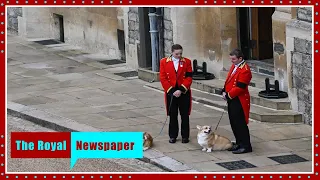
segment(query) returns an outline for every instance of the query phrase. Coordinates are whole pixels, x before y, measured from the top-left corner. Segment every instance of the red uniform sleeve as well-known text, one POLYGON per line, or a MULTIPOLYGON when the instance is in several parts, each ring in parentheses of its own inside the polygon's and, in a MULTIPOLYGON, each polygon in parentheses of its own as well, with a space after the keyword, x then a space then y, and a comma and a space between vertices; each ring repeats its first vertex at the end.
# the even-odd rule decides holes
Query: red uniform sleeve
POLYGON ((240 95, 245 92, 245 91, 251 80, 252 76, 251 71, 249 70, 245 70, 245 71, 240 73, 237 81, 236 86, 235 86, 228 92, 226 98, 228 99, 232 99, 240 95))
POLYGON ((171 92, 169 91, 173 89, 173 88, 169 82, 167 76, 165 68, 166 59, 162 59, 160 62, 160 81, 165 92, 167 93, 171 92))
POLYGON ((192 82, 192 71, 191 60, 187 60, 186 62, 187 68, 185 75, 185 77, 181 86, 180 89, 183 92, 181 93, 185 93, 190 89, 192 82))

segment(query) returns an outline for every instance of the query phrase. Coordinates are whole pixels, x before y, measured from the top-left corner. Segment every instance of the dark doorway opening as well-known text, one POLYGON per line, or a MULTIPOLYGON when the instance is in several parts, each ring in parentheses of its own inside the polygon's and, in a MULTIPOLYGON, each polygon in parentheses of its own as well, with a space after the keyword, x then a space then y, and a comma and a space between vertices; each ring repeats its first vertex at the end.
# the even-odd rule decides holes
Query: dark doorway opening
POLYGON ((55 39, 61 42, 65 42, 64 35, 64 27, 63 16, 58 14, 53 14, 54 21, 54 25, 53 29, 54 33, 54 39, 55 39))
POLYGON ((242 7, 238 9, 239 31, 239 44, 244 54, 246 60, 259 60, 263 61, 267 63, 273 63, 273 48, 272 25, 272 15, 275 10, 275 7, 269 7, 255 8, 257 7, 249 8, 242 7))
POLYGON ((126 61, 125 46, 125 41, 124 30, 117 29, 118 46, 121 56, 121 60, 126 61))
POLYGON ((138 9, 139 25, 140 45, 139 47, 138 45, 138 61, 139 67, 144 68, 148 68, 152 67, 152 55, 151 44, 150 29, 150 25, 148 13, 149 13, 149 8, 147 7, 139 7, 138 9))
POLYGON ((244 54, 244 58, 246 59, 250 59, 251 57, 250 33, 249 16, 249 8, 238 8, 238 13, 239 27, 238 32, 239 30, 239 40, 241 49, 244 54))

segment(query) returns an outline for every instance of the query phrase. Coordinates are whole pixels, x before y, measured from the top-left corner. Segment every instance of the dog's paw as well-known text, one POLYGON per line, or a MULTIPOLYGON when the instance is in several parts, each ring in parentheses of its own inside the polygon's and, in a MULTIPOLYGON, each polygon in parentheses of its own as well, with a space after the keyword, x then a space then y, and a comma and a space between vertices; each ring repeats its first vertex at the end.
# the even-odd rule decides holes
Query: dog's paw
POLYGON ((147 147, 145 147, 144 146, 143 151, 145 151, 150 148, 147 147))
POLYGON ((208 148, 206 152, 212 152, 212 149, 210 147, 209 150, 208 148))
POLYGON ((208 149, 204 148, 203 147, 202 151, 206 151, 208 149))

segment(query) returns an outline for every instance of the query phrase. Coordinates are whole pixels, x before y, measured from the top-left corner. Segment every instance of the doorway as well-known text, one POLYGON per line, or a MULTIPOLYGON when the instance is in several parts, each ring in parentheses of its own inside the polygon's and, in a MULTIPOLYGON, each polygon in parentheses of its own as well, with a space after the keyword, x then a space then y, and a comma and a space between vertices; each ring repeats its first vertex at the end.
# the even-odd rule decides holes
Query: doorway
POLYGON ((54 24, 53 29, 54 39, 55 39, 61 42, 65 42, 64 37, 64 29, 63 16, 58 14, 53 14, 54 24))
POLYGON ((124 30, 117 29, 117 35, 118 43, 118 47, 120 52, 121 58, 122 61, 126 61, 125 46, 125 39, 124 30))
POLYGON ((275 10, 275 7, 264 7, 258 8, 254 7, 250 8, 244 7, 240 7, 242 8, 237 8, 239 27, 238 38, 239 36, 239 44, 244 54, 246 60, 257 60, 273 64, 273 48, 272 25, 272 15, 275 10))

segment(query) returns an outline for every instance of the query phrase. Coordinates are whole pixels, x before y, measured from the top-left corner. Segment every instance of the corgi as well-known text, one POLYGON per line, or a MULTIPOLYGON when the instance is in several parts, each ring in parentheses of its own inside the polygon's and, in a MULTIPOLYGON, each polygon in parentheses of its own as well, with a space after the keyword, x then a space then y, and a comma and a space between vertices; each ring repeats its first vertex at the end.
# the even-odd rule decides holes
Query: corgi
POLYGON ((153 143, 153 139, 151 135, 149 133, 145 132, 144 131, 143 138, 143 151, 144 151, 152 147, 153 143))
POLYGON ((231 141, 227 138, 216 134, 213 132, 212 131, 210 126, 201 126, 197 125, 198 132, 197 136, 198 144, 203 148, 202 151, 211 152, 213 151, 211 150, 227 150, 231 149, 233 145, 231 141))

